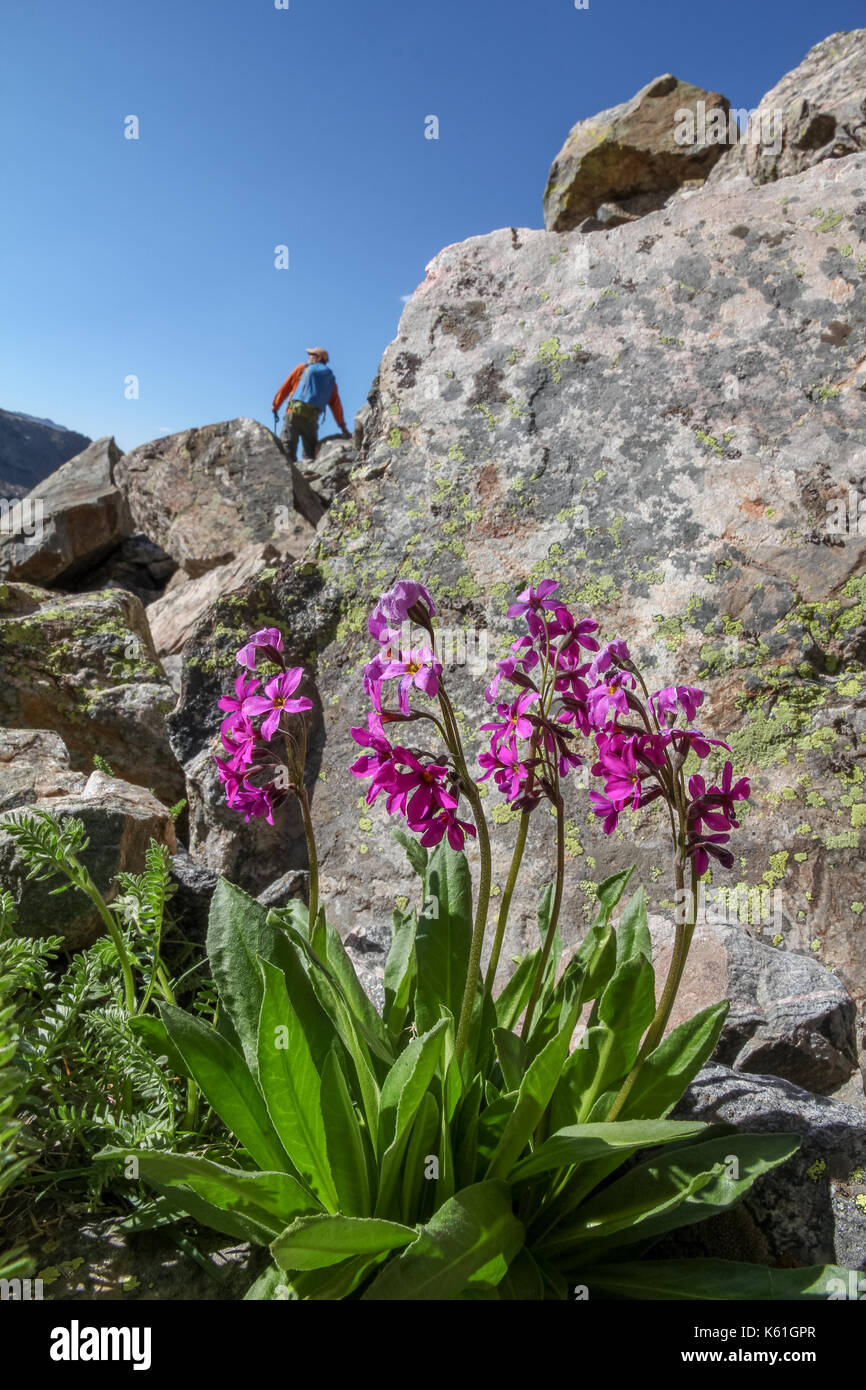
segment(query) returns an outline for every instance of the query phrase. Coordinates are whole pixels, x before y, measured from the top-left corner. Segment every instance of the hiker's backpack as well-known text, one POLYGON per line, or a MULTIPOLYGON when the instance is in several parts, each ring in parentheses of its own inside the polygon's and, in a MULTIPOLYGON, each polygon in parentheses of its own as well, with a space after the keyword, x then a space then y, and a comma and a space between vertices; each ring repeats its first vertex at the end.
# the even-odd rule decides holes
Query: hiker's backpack
POLYGON ((310 363, 306 368, 293 397, 293 401, 310 405, 324 413, 332 394, 336 377, 327 365, 320 363, 310 363))

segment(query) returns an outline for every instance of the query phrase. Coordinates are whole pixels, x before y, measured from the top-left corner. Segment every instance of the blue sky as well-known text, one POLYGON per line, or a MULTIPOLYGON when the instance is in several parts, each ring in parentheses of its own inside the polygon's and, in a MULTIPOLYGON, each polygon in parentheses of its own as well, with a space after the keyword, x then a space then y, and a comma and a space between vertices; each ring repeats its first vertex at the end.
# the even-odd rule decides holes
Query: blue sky
POLYGON ((623 100, 665 70, 750 107, 823 36, 864 24, 862 0, 770 0, 697 6, 662 0, 590 0, 586 10, 567 0, 296 0, 279 10, 272 0, 150 0, 138 5, 4 0, 0 31, 0 149, 6 198, 0 229, 0 406, 50 418, 92 436, 113 433, 124 450, 164 433, 246 414, 269 424, 272 394, 310 343, 328 347, 348 417, 361 407, 385 346, 395 336, 404 297, 423 279, 425 264, 446 244, 503 226, 542 226, 542 194, 549 166, 573 122, 623 100), (139 399, 126 399, 123 385, 130 374, 139 378, 139 399), (273 267, 277 245, 289 247, 289 270, 273 267), (124 119, 138 116, 139 140, 124 139, 124 119), (439 140, 425 139, 425 117, 438 116, 439 140))

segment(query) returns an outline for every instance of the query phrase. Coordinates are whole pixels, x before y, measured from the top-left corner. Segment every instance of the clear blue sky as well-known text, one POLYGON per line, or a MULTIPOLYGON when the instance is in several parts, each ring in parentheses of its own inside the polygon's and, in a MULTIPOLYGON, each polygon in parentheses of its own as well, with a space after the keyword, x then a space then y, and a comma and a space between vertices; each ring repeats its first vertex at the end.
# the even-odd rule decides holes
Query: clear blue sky
POLYGON ((0 236, 0 406, 48 417, 89 435, 113 434, 124 449, 164 433, 245 414, 271 424, 270 399, 308 344, 328 347, 348 416, 362 404, 384 348, 395 335, 402 303, 424 276, 424 266, 443 245, 503 226, 542 226, 541 198, 549 166, 573 122, 626 98, 665 70, 751 107, 819 38, 864 24, 863 0, 772 0, 694 5, 665 0, 591 0, 585 11, 566 0, 294 0, 282 11, 270 0, 4 1, 0 21, 0 141, 5 199, 0 236), (290 270, 274 269, 274 247, 289 246, 290 270), (124 139, 124 117, 139 117, 140 139, 124 139), (139 400, 124 399, 124 378, 139 377, 139 400), (439 140, 424 139, 426 116, 439 117, 439 140))

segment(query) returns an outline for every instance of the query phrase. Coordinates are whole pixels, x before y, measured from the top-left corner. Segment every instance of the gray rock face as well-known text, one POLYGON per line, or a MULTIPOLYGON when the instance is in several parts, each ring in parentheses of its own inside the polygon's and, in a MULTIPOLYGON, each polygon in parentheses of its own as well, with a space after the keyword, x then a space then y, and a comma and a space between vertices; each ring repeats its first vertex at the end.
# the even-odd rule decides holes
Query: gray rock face
POLYGON ((284 554, 302 555, 323 512, 320 504, 271 432, 252 419, 236 419, 165 437, 137 447, 119 461, 115 476, 128 501, 136 529, 161 546, 181 567, 184 578, 195 578, 232 560, 245 545, 271 543, 284 554))
POLYGON ((69 459, 85 450, 91 442, 89 438, 46 419, 41 419, 19 412, 0 410, 0 497, 23 497, 37 484, 54 472, 69 459))
MULTIPOLYGON (((753 801, 735 838, 736 870, 716 881, 777 894, 784 947, 832 967, 859 1006, 866 992, 866 937, 862 931, 862 767, 865 539, 850 520, 866 491, 863 425, 866 340, 866 155, 850 155, 761 188, 730 184, 686 193, 636 223, 589 235, 506 229, 442 250, 404 310, 397 338, 386 351, 363 430, 362 464, 323 522, 313 560, 247 585, 204 615, 189 646, 181 703, 171 722, 175 750, 188 766, 218 729, 216 699, 231 687, 234 651, 265 616, 282 628, 293 661, 309 666, 321 702, 325 744, 311 781, 327 908, 342 930, 380 931, 396 899, 417 891, 380 803, 369 809, 347 771, 358 754, 349 727, 365 723, 362 667, 373 651, 364 622, 378 594, 400 576, 425 580, 439 605, 441 623, 484 660, 459 662, 459 641, 445 674, 475 757, 493 659, 517 634, 504 610, 526 584, 550 575, 578 613, 599 619, 603 638, 623 636, 654 687, 687 680, 711 692, 700 725, 730 742, 735 769, 752 777, 753 801)), ((664 822, 653 806, 608 838, 599 831, 580 785, 567 786, 567 871, 562 923, 569 944, 581 938, 598 881, 633 859, 657 909, 673 888, 664 822)), ((194 765, 195 824, 212 866, 246 881, 271 854, 267 828, 232 821, 194 765)), ((548 818, 535 816, 502 961, 535 943, 537 894, 554 872, 548 818)), ((502 891, 515 835, 514 816, 491 792, 495 884, 502 891)), ((259 890, 288 866, 273 860, 259 890)))
POLYGON ((102 437, 66 463, 28 494, 21 516, 28 521, 27 533, 0 538, 0 577, 35 584, 64 586, 87 570, 92 569, 128 536, 133 526, 124 497, 114 482, 114 470, 121 455, 112 437, 102 437))
POLYGON ((94 752, 104 757, 118 776, 152 788, 171 806, 183 793, 183 776, 168 743, 165 716, 175 703, 174 693, 156 657, 141 602, 122 590, 68 596, 22 584, 0 584, 0 728, 51 731, 63 738, 74 770, 92 772, 94 752))
POLYGON ((190 636, 200 615, 221 595, 230 593, 253 576, 281 561, 280 553, 270 544, 256 544, 243 547, 231 562, 208 572, 198 578, 170 587, 164 594, 148 606, 147 619, 159 658, 179 653, 190 636))
POLYGON ((338 435, 322 439, 314 462, 304 461, 299 465, 307 482, 326 507, 331 505, 335 497, 348 483, 350 475, 359 462, 359 454, 351 442, 338 435))
POLYGON ((20 730, 0 729, 0 812, 12 810, 33 802, 80 791, 88 780, 83 773, 71 771, 69 754, 63 741, 57 734, 43 730, 20 730))
MULTIPOLYGON (((106 901, 111 901, 118 893, 113 877, 121 871, 141 872, 144 867, 146 850, 152 838, 173 852, 176 847, 174 827, 169 811, 147 790, 95 771, 81 791, 67 796, 44 798, 16 812, 47 810, 60 818, 75 817, 82 821, 90 843, 81 858, 106 901)), ((4 817, 0 816, 0 885, 12 892, 19 912, 15 930, 22 936, 43 937, 54 934, 62 936, 69 949, 87 946, 105 929, 98 913, 85 895, 73 890, 54 896, 51 891, 62 881, 59 876, 48 880, 27 878, 28 869, 13 838, 3 828, 4 817)))
POLYGON ((729 101, 718 93, 710 93, 667 74, 651 81, 631 99, 576 124, 551 167, 544 196, 544 222, 548 231, 568 232, 591 218, 586 231, 598 225, 627 221, 660 207, 673 191, 689 180, 703 180, 724 151, 723 144, 677 138, 686 134, 682 113, 693 113, 697 136, 699 121, 698 103, 702 104, 704 122, 718 109, 726 122, 729 101), (599 205, 607 205, 603 215, 597 217, 599 205))
MULTIPOLYGON (((802 1135, 801 1149, 787 1162, 758 1180, 737 1209, 677 1234, 653 1250, 653 1256, 702 1255, 761 1262, 784 1267, 837 1263, 852 1270, 866 1268, 866 1117, 862 1112, 824 1097, 815 1096, 768 1075, 748 1076, 714 1064, 702 1070, 671 1117, 734 1124, 749 1132, 788 1132, 802 1135)), ((731 1153, 736 1156, 736 1135, 731 1135, 731 1153)))
MULTIPOLYGON (((671 1028, 722 998, 730 999, 730 1011, 713 1059, 742 1072, 773 1074, 815 1093, 830 1094, 855 1074, 862 1092, 853 1001, 839 979, 811 958, 784 951, 753 937, 743 925, 729 922, 702 922, 695 931, 685 977, 669 1024, 671 1028)), ((667 978, 673 943, 673 927, 669 920, 653 917, 650 922, 657 980, 667 978)))
POLYGON ((710 181, 724 181, 745 172, 757 184, 775 181, 814 166, 823 160, 838 159, 866 148, 866 28, 832 35, 814 46, 799 66, 784 76, 762 99, 750 121, 746 140, 728 153, 713 171, 710 181))

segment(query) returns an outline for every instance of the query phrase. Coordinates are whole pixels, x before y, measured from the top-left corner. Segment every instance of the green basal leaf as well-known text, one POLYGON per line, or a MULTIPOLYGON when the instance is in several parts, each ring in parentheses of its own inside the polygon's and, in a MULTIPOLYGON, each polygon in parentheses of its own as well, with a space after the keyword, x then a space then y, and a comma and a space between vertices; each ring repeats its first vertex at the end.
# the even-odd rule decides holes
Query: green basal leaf
POLYGON ((671 1031, 643 1064, 632 1089, 620 1114, 620 1118, 653 1118, 667 1114, 679 1100, 691 1082, 715 1050, 729 1010, 729 1001, 722 1001, 703 1010, 671 1031))
POLYGON ((337 1211, 339 1201, 328 1158, 322 1107, 320 1076, 303 1027, 290 999, 282 970, 261 959, 264 989, 258 1035, 259 1078, 272 1123, 297 1170, 328 1211, 337 1211))
POLYGON ((340 988, 343 997, 363 1031, 363 1036, 376 1042, 376 1055, 390 1064, 394 1056, 392 1044, 382 1019, 373 1005, 358 978, 353 964, 344 946, 338 931, 329 922, 324 927, 327 956, 327 965, 340 988))
POLYGON ((301 1271, 325 1268, 357 1256, 374 1256, 404 1247, 418 1238, 414 1228, 379 1219, 349 1217, 341 1214, 301 1217, 286 1228, 271 1244, 271 1252, 280 1268, 289 1271, 301 1271))
MULTIPOLYGON (((457 1189, 470 1186, 476 1181, 478 1170, 479 1117, 483 1093, 483 1080, 479 1072, 465 1090, 452 1126, 454 1162, 454 1184, 457 1189)), ((499 1134, 490 1139, 490 1154, 498 1141, 499 1134)), ((507 1110, 503 1116, 502 1128, 507 1117, 507 1110)))
POLYGON ((285 1274, 273 1265, 267 1268, 253 1283, 244 1295, 244 1301, 268 1301, 279 1300, 286 1297, 288 1292, 285 1274))
POLYGON ((379 1125, 376 1148, 379 1156, 380 1178, 375 1210, 376 1216, 384 1216, 391 1211, 402 1183, 402 1160, 408 1140, 411 1125, 441 1061, 449 1020, 443 1019, 427 1033, 411 1042, 396 1060, 383 1085, 380 1102, 379 1125))
POLYGON ((253 1172, 225 1167, 202 1157, 152 1151, 129 1150, 127 1154, 135 1159, 140 1177, 159 1186, 164 1191, 170 1189, 182 1205, 187 1189, 211 1205, 225 1212, 234 1213, 256 1224, 271 1239, 296 1217, 320 1212, 320 1207, 305 1188, 288 1174, 280 1172, 253 1172))
POLYGON ((404 849, 411 866, 417 875, 424 879, 428 861, 428 852, 420 843, 418 839, 400 828, 394 826, 391 830, 392 838, 404 849))
POLYGON ((708 1127, 704 1122, 668 1121, 616 1121, 593 1124, 575 1125, 559 1130, 512 1169, 511 1182, 518 1183, 542 1174, 607 1156, 617 1150, 622 1151, 622 1159, 641 1149, 669 1143, 676 1139, 692 1137, 706 1132, 708 1127))
POLYGON ((541 1270, 528 1249, 524 1247, 517 1254, 510 1264, 505 1274, 499 1283, 497 1291, 500 1299, 512 1301, 540 1301, 545 1299, 545 1282, 541 1270))
POLYGON ((181 1054, 172 1042, 164 1023, 161 1019, 151 1014, 145 1014, 128 1018, 129 1029, 144 1045, 154 1058, 165 1057, 168 1065, 173 1071, 182 1076, 187 1077, 191 1075, 181 1054))
POLYGON ((531 1063, 521 1081, 513 1109, 507 1120, 500 1140, 492 1156, 486 1175, 487 1179, 506 1179, 539 1125, 559 1079, 568 1051, 580 1006, 579 999, 572 1009, 563 1028, 531 1063))
POLYGON ((207 952, 211 970, 219 992, 222 1012, 228 1015, 238 1037, 249 1068, 256 1075, 256 1042, 262 994, 262 982, 257 960, 259 956, 274 962, 281 934, 277 927, 268 923, 268 910, 226 879, 220 878, 211 900, 207 936, 207 952))
POLYGON ((625 906, 616 927, 617 966, 641 953, 651 964, 653 957, 652 944, 647 917, 647 900, 644 888, 642 884, 628 901, 625 906))
POLYGON ((243 1057, 218 1034, 196 1018, 173 1005, 160 1004, 160 1013, 169 1036, 208 1102, 226 1126, 241 1142, 259 1168, 268 1171, 293 1172, 292 1165, 271 1122, 263 1097, 243 1057))
POLYGON ((514 1028, 528 1003, 536 971, 542 950, 538 949, 521 958, 515 970, 496 1001, 497 1022, 501 1027, 509 1030, 514 1028))
POLYGON ((523 1227, 513 1214, 509 1189, 505 1183, 483 1182, 458 1192, 440 1207, 411 1245, 385 1267, 362 1296, 365 1301, 425 1301, 458 1299, 470 1285, 472 1278, 495 1261, 503 1267, 508 1265, 523 1245, 525 1233, 523 1227))
POLYGON ((428 1090, 423 1096, 411 1128, 403 1163, 403 1177, 401 1203, 401 1219, 407 1223, 416 1223, 423 1220, 432 1210, 434 1196, 441 1196, 439 1179, 435 1175, 441 1164, 440 1149, 441 1115, 440 1106, 432 1091, 428 1090))
MULTIPOLYGON (((537 918, 539 932, 543 946, 549 929, 555 893, 555 883, 550 883, 542 891, 539 901, 537 918)), ((562 940, 560 927, 558 922, 555 932, 552 945, 545 969, 543 984, 544 989, 551 985, 555 977, 562 954, 562 940)))
POLYGON ((664 1152, 637 1166, 582 1204, 577 1220, 557 1230, 541 1244, 545 1253, 585 1260, 616 1246, 648 1238, 704 1219, 733 1205, 758 1177, 789 1158, 800 1146, 801 1136, 786 1134, 749 1135, 737 1134, 664 1152))
POLYGON ((414 910, 402 913, 395 909, 393 916, 392 939, 384 970, 385 1003, 383 1017, 391 1042, 397 1050, 401 1050, 409 1040, 410 1035, 407 1023, 411 1001, 417 975, 417 967, 415 953, 415 938, 417 926, 417 916, 414 910))
POLYGON ((332 1050, 326 1059, 321 1078, 321 1101, 327 1157, 339 1200, 339 1210, 349 1216, 368 1216, 372 1208, 371 1188, 372 1150, 363 1122, 354 1105, 336 1051, 332 1050))
POLYGON ((418 1033, 429 1031, 439 1019, 441 1005, 446 1006, 455 1018, 459 1018, 467 973, 472 933, 472 891, 470 874, 465 854, 454 851, 444 840, 429 857, 424 884, 424 903, 418 921, 415 943, 417 974, 415 998, 415 1022, 418 1033))
POLYGON ((843 1297, 850 1284, 849 1271, 839 1266, 817 1266, 801 1269, 779 1269, 718 1259, 699 1259, 625 1262, 608 1265, 593 1265, 587 1276, 590 1296, 614 1299, 767 1301, 812 1300, 843 1297))
POLYGON ((504 1028, 496 1028, 494 1032, 495 1047, 506 1090, 517 1091, 526 1070, 527 1058, 526 1044, 518 1035, 504 1028))
POLYGON ((629 869, 618 872, 603 880, 598 889, 597 896, 600 907, 601 918, 606 922, 619 901, 634 871, 634 864, 629 869))

